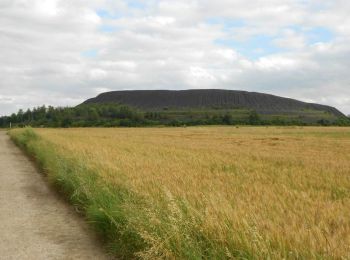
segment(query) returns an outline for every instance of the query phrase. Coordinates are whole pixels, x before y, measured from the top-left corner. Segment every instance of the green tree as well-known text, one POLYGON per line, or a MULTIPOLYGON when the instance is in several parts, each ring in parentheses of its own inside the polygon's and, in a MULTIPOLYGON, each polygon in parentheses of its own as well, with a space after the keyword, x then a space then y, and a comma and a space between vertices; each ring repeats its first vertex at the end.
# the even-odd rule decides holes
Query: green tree
POLYGON ((231 114, 230 113, 226 113, 223 117, 222 122, 223 120, 223 123, 227 125, 231 125, 233 123, 233 119, 231 114))
POLYGON ((248 120, 249 124, 254 125, 258 125, 262 122, 261 121, 259 114, 254 110, 249 113, 249 117, 248 120))

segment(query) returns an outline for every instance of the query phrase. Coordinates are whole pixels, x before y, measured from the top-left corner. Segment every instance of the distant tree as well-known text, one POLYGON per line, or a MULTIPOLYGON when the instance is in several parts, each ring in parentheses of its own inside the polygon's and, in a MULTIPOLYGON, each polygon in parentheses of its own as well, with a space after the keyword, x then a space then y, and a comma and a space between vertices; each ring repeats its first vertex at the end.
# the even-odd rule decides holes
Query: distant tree
POLYGON ((4 128, 8 126, 8 117, 4 116, 5 117, 0 117, 0 127, 4 128))
POLYGON ((342 118, 338 118, 334 123, 335 125, 342 126, 350 126, 350 118, 346 117, 340 117, 342 118))
POLYGON ((118 118, 123 119, 129 119, 133 117, 133 111, 127 106, 121 106, 119 110, 118 117, 118 118))
POLYGON ((32 115, 32 111, 29 109, 27 109, 27 110, 24 114, 23 116, 25 121, 28 123, 29 123, 31 122, 33 118, 32 115))
POLYGON ((89 109, 88 112, 88 120, 93 121, 95 121, 99 119, 99 114, 97 109, 93 107, 89 109))
POLYGON ((178 127, 184 125, 184 123, 179 120, 176 119, 172 120, 169 124, 170 126, 174 126, 178 127))
POLYGON ((249 117, 248 120, 249 124, 253 125, 257 125, 261 123, 261 120, 259 114, 254 110, 249 113, 249 117))
POLYGON ((231 125, 233 122, 233 118, 231 114, 230 113, 226 113, 223 117, 222 119, 223 123, 227 125, 231 125))
POLYGON ((14 113, 12 113, 10 117, 10 122, 13 124, 17 123, 18 119, 17 121, 17 115, 14 113))
POLYGON ((24 113, 22 109, 20 109, 17 114, 17 120, 21 123, 23 123, 24 117, 24 113))
POLYGON ((66 117, 62 120, 61 125, 62 127, 66 128, 71 126, 72 124, 72 119, 70 117, 66 117))
POLYGON ((331 124, 332 123, 328 120, 324 119, 321 119, 317 121, 318 124, 322 126, 330 126, 331 124))
POLYGON ((277 125, 281 126, 288 125, 288 123, 284 118, 278 117, 276 117, 272 119, 271 122, 272 125, 277 125))

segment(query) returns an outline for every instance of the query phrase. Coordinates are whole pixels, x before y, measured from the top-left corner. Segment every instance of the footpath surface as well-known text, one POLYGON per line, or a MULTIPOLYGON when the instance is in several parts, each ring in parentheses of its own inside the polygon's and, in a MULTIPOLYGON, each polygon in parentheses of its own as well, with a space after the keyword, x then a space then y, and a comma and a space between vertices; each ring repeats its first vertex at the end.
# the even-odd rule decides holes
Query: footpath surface
POLYGON ((40 174, 30 161, 12 142, 4 131, 0 131, 0 259, 33 259, 37 260, 46 259, 111 259, 105 253, 93 232, 89 228, 86 222, 77 213, 50 188, 44 176, 40 174))

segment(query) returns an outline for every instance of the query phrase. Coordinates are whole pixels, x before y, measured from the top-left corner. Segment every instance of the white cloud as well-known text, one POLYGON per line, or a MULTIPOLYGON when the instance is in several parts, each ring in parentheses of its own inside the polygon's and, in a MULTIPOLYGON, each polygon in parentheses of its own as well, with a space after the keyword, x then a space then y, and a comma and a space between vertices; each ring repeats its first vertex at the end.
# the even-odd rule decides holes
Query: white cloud
POLYGON ((256 63, 255 61, 256 68, 261 69, 259 70, 265 71, 265 70, 274 72, 278 73, 278 71, 279 71, 293 70, 298 69, 299 65, 297 60, 292 58, 293 57, 273 56, 269 56, 271 57, 266 57, 260 58, 256 63))
POLYGON ((294 31, 290 29, 286 29, 284 30, 283 31, 281 37, 278 38, 274 40, 274 44, 281 48, 292 49, 301 49, 305 47, 306 45, 305 37, 303 34, 299 33, 299 34, 294 31))
MULTIPOLYGON (((39 15, 50 16, 56 16, 59 12, 60 10, 57 5, 57 0, 49 0, 43 1, 37 0, 34 5, 34 9, 39 15)), ((30 2, 26 2, 29 4, 30 4, 30 2)))
POLYGON ((316 0, 307 1, 291 0, 248 1, 238 0, 176 0, 152 0, 145 2, 144 6, 130 7, 126 1, 89 0, 1 0, 0 5, 0 114, 8 114, 18 109, 41 105, 74 105, 105 90, 132 89, 176 89, 199 88, 224 88, 260 91, 333 105, 350 114, 350 76, 348 72, 350 65, 350 18, 350 4, 343 0, 326 1, 316 0), (254 40, 253 36, 263 36, 267 39, 254 40), (228 41, 225 45, 216 43, 221 39, 228 41), (317 36, 310 41, 311 32, 317 36))

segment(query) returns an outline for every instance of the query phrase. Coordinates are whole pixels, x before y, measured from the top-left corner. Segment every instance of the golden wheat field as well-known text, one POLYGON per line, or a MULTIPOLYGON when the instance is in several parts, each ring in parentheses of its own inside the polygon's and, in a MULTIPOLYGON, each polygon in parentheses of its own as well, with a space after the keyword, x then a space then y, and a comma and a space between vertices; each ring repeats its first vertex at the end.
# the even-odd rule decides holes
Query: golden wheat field
POLYGON ((105 182, 116 186, 120 184, 158 207, 143 209, 146 215, 148 225, 162 226, 160 214, 168 214, 170 221, 163 227, 153 232, 141 225, 135 227, 149 246, 149 250, 138 255, 145 258, 160 255, 165 258, 177 257, 176 248, 183 247, 182 240, 191 236, 222 249, 226 258, 238 256, 249 258, 336 258, 350 259, 350 128, 344 128, 280 127, 190 127, 186 128, 55 129, 39 129, 35 130, 42 138, 54 144, 58 153, 83 161, 88 168, 96 171, 105 182))

